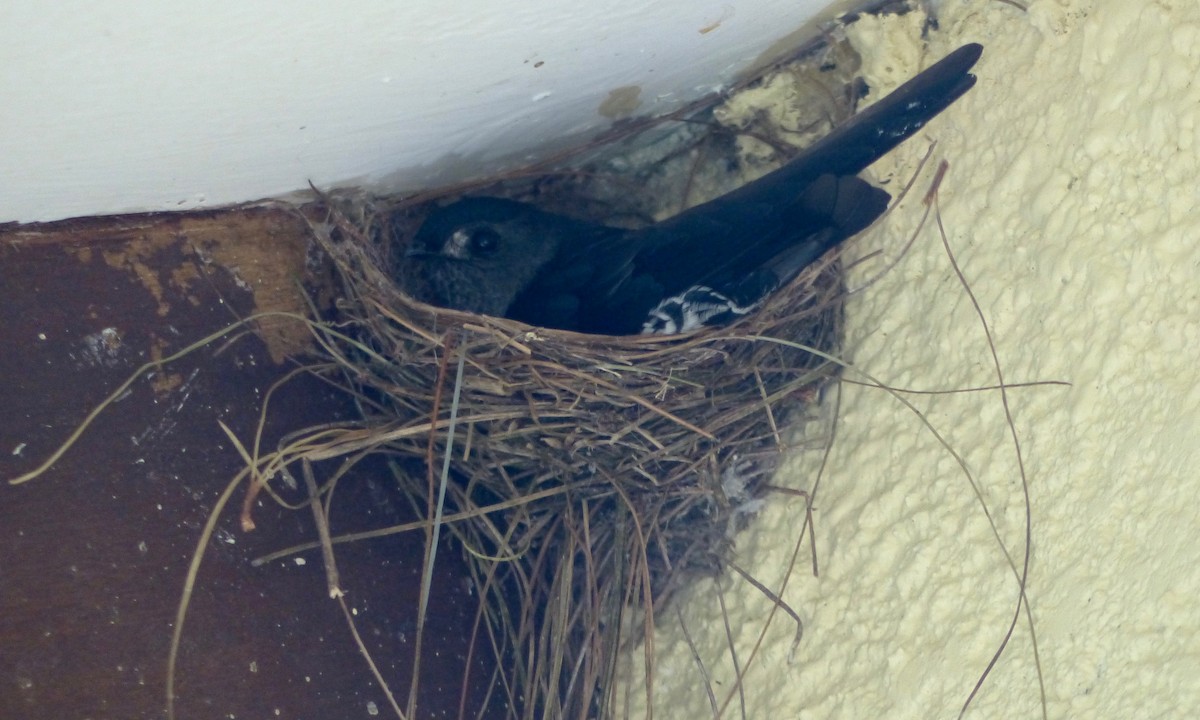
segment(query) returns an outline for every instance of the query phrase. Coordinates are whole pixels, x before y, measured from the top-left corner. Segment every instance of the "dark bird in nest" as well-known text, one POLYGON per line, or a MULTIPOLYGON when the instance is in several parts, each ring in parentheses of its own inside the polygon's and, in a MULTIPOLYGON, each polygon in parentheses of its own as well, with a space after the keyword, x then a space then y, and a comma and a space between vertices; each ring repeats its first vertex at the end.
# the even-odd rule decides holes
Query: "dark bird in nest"
POLYGON ((521 202, 491 197, 466 197, 432 211, 420 227, 398 268, 398 281, 419 300, 435 305, 518 320, 536 326, 599 334, 678 333, 732 321, 755 310, 767 296, 835 246, 865 229, 886 210, 891 195, 860 178, 857 174, 902 142, 972 87, 976 78, 968 72, 983 52, 979 43, 959 48, 774 171, 727 194, 643 229, 626 230, 553 214, 521 202))

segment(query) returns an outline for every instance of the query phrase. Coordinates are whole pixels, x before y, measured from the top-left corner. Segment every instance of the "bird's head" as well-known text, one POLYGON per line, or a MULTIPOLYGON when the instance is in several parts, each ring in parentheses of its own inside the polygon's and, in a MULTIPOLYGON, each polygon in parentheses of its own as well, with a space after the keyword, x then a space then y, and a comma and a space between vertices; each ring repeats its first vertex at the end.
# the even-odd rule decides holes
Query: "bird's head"
POLYGON ((523 203, 497 198, 480 197, 463 199, 432 211, 421 226, 407 251, 408 256, 474 263, 483 266, 494 265, 510 271, 518 261, 524 265, 549 259, 556 247, 558 238, 551 225, 556 217, 523 203))
POLYGON ((569 219, 541 211, 529 205, 505 199, 480 197, 462 199, 432 211, 418 230, 405 254, 404 261, 408 268, 422 276, 431 288, 431 296, 423 299, 444 306, 492 315, 502 315, 514 298, 554 255, 564 234, 564 223, 570 224, 569 219))

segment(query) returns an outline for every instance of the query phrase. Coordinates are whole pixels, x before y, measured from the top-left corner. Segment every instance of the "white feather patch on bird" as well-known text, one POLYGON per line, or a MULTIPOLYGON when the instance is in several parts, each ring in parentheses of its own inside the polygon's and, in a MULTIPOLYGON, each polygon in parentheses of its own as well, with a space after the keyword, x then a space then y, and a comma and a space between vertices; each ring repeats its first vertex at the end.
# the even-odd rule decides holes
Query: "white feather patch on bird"
POLYGON ((690 288, 680 294, 664 299, 650 311, 640 334, 674 334, 687 332, 710 325, 726 324, 736 317, 750 313, 758 307, 759 303, 740 305, 727 296, 709 287, 697 285, 690 288))

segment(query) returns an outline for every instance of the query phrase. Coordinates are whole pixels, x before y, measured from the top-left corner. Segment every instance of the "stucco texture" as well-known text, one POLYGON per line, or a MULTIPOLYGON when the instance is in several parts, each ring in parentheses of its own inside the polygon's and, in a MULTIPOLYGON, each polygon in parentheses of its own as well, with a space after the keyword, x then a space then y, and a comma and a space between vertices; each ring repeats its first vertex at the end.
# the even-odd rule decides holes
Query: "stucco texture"
MULTIPOLYGON (((1172 718, 1200 716, 1200 374, 1195 357, 1200 335, 1200 212, 1197 208, 1200 96, 1200 5, 1193 1, 1034 0, 1025 11, 999 0, 941 2, 938 29, 921 40, 923 14, 863 19, 850 30, 874 93, 882 94, 965 41, 984 43, 976 89, 871 172, 894 189, 912 176, 933 139, 938 145, 907 199, 848 250, 852 255, 883 254, 852 269, 849 285, 861 288, 899 254, 925 211, 921 200, 942 158, 951 164, 940 189, 940 213, 950 246, 989 323, 1005 382, 1061 381, 1070 384, 1012 387, 1007 394, 1028 482, 1032 545, 1027 591, 1037 640, 1037 656, 1026 612, 965 717, 1042 718, 1041 682, 1050 718, 1172 718)), ((844 383, 833 449, 814 502, 820 577, 812 577, 806 543, 783 596, 804 620, 804 637, 790 658, 795 625, 777 612, 758 651, 754 646, 773 605, 736 575, 722 580, 737 662, 745 673, 745 718, 955 718, 1002 641, 1018 605, 1018 585, 1002 544, 1019 570, 1025 553, 1025 493, 1001 395, 996 390, 906 397, 962 457, 980 491, 912 410, 881 389, 844 383)), ((991 387, 999 383, 982 326, 953 270, 931 218, 897 266, 850 298, 846 354, 856 367, 896 389, 943 390, 991 387)), ((655 717, 712 717, 703 675, 671 612, 656 635, 655 717)), ((726 630, 714 585, 705 582, 679 608, 725 717, 742 717, 726 630)), ((777 496, 738 542, 738 562, 775 590, 785 577, 804 515, 803 501, 777 496)), ((779 483, 811 489, 822 457, 820 451, 796 449, 779 483)), ((632 686, 623 715, 644 717, 644 693, 632 686)))

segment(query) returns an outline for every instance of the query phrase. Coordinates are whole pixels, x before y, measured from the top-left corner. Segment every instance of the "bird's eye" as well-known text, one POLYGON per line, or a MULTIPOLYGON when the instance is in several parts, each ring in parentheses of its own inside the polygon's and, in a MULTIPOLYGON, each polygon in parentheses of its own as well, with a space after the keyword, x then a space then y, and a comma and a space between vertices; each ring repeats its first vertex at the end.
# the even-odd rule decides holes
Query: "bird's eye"
POLYGON ((485 227, 474 230, 471 236, 471 249, 474 253, 484 255, 491 254, 498 248, 500 241, 499 235, 495 230, 485 227))

